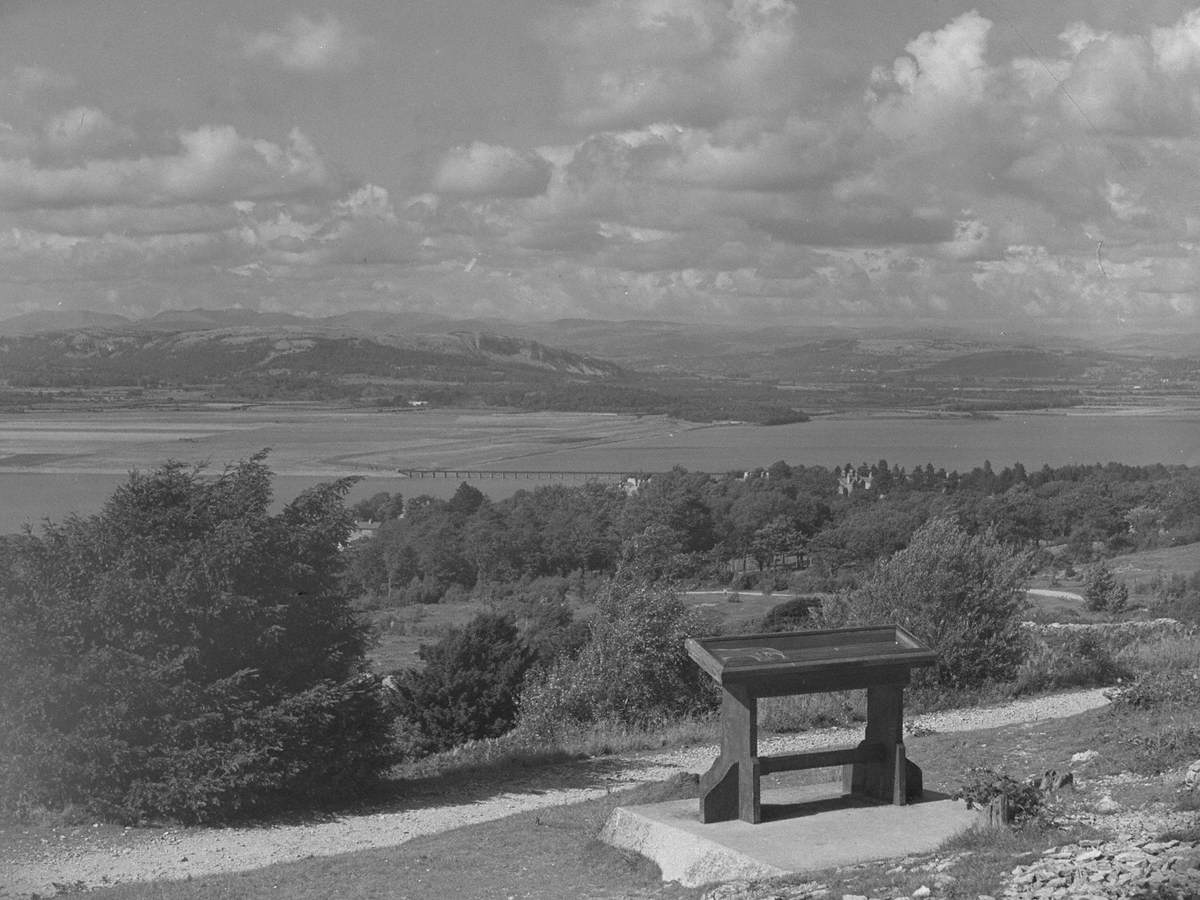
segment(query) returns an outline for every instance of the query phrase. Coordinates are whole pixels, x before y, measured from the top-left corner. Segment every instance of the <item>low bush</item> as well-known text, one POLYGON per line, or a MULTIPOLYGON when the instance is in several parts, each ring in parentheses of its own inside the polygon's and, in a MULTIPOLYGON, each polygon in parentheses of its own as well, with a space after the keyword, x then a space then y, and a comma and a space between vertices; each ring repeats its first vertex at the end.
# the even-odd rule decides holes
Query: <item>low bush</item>
POLYGON ((1094 611, 1122 612, 1128 604, 1129 594, 1127 586, 1116 578, 1110 569, 1103 563, 1098 563, 1085 570, 1083 592, 1088 609, 1094 611))
POLYGON ((1179 767, 1200 758, 1200 723, 1178 719, 1173 716, 1165 718, 1154 727, 1143 732, 1130 734, 1124 739, 1132 751, 1129 761, 1129 769, 1139 775, 1156 775, 1179 767))
POLYGON ((1032 645, 1016 674, 1013 689, 1016 696, 1059 689, 1112 685, 1134 677, 1131 668, 1120 661, 1112 645, 1113 641, 1096 630, 1060 630, 1029 636, 1032 645))
POLYGON ((1193 705, 1200 694, 1200 668, 1145 672, 1132 682, 1113 693, 1113 704, 1118 707, 1149 708, 1182 704, 1193 705))
POLYGON ((396 712, 410 725, 406 743, 411 755, 422 755, 447 749, 472 740, 497 737, 509 730, 516 721, 518 691, 535 655, 520 634, 511 618, 490 613, 479 615, 463 628, 454 628, 436 644, 422 646, 419 652, 423 668, 399 670, 387 680, 394 687, 396 712))
POLYGON ((791 599, 775 606, 763 617, 760 628, 764 632, 777 632, 799 630, 811 626, 811 609, 814 604, 812 600, 803 597, 791 599))
POLYGON ((1136 673, 1154 671, 1163 672, 1195 669, 1200 658, 1200 634, 1180 630, 1164 631, 1126 642, 1119 652, 1120 663, 1128 666, 1136 673))
POLYGON ((547 668, 533 672, 521 692, 519 729, 538 740, 557 741, 566 733, 606 722, 622 727, 638 727, 715 706, 716 694, 713 683, 692 661, 684 649, 684 639, 702 632, 701 620, 671 591, 621 579, 605 586, 597 599, 597 611, 589 623, 589 638, 576 655, 559 658, 547 668))
POLYGON ((1168 577, 1161 575, 1156 576, 1151 585, 1152 602, 1158 614, 1175 618, 1193 625, 1200 623, 1200 570, 1188 576, 1177 573, 1168 577))
POLYGON ((1039 820, 1043 814, 1045 803, 1045 794, 1038 785, 1027 782, 1020 782, 1008 775, 988 768, 976 768, 968 771, 968 778, 953 794, 953 799, 965 799, 968 809, 987 807, 995 798, 1004 797, 1007 805, 1008 823, 1019 824, 1039 820))

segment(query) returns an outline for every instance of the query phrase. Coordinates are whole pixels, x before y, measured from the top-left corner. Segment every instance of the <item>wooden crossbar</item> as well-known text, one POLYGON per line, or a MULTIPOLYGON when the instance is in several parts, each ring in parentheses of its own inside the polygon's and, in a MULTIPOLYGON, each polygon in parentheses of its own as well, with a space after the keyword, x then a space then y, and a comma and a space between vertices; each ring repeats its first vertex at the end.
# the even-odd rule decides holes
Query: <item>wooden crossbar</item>
POLYGON ((759 757, 758 764, 760 774, 764 775, 777 772, 819 768, 858 763, 878 762, 884 758, 885 747, 880 743, 865 743, 853 748, 759 757))

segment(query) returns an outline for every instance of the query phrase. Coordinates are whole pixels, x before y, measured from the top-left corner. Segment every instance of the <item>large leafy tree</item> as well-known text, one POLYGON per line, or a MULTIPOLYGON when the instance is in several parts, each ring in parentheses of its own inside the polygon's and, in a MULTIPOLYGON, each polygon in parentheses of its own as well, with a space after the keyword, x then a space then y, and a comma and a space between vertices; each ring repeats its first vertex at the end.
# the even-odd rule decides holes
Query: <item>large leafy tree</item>
POLYGON ((1020 618, 1026 604, 1023 587, 1028 568, 1028 557, 1000 541, 992 531, 971 535, 950 518, 934 517, 914 533, 907 547, 878 563, 859 589, 842 595, 822 608, 825 625, 857 625, 901 624, 939 653, 932 677, 943 686, 963 687, 1012 678, 1026 651, 1020 632, 1020 618))
POLYGON ((176 462, 130 478, 94 517, 74 518, 9 543, 0 566, 0 799, 9 804, 78 805, 124 819, 166 815, 190 821, 218 818, 245 808, 360 784, 390 762, 389 724, 373 680, 362 672, 366 636, 338 587, 341 551, 352 521, 341 502, 349 482, 318 485, 272 515, 269 471, 262 453, 211 479, 176 462))

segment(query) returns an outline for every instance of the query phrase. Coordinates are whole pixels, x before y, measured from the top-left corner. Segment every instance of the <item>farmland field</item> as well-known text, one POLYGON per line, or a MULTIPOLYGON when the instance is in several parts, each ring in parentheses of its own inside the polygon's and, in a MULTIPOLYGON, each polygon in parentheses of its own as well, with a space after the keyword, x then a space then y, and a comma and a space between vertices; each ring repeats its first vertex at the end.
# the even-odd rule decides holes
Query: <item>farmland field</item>
MULTIPOLYGON (((92 513, 132 469, 149 469, 170 458, 219 468, 264 448, 271 448, 270 465, 277 474, 276 495, 287 499, 314 482, 347 475, 364 476, 351 495, 356 498, 381 490, 447 495, 457 487, 455 479, 401 479, 397 469, 437 469, 654 472, 681 465, 693 470, 717 472, 749 469, 784 460, 792 464, 834 465, 883 459, 908 467, 929 462, 941 468, 967 470, 989 459, 996 468, 1019 461, 1029 468, 1078 462, 1200 464, 1200 409, 1081 410, 1008 414, 982 419, 905 414, 828 416, 786 426, 698 425, 656 416, 444 410, 377 412, 306 405, 277 404, 237 409, 143 410, 13 414, 0 417, 0 532, 73 512, 92 513)), ((494 497, 537 485, 537 481, 509 478, 480 480, 479 487, 494 497)))

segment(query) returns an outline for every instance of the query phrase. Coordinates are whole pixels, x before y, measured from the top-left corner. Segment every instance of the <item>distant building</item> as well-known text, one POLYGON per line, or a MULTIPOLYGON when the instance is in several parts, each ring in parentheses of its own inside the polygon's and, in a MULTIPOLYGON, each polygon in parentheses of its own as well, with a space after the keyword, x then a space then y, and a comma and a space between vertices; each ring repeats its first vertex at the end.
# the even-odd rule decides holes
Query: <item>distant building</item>
POLYGON ((374 537, 378 531, 379 523, 365 520, 357 520, 354 524, 353 528, 347 539, 347 544, 351 544, 357 541, 374 537))
POLYGON ((622 484, 622 488, 627 496, 634 496, 650 481, 649 477, 628 476, 622 484))
POLYGON ((874 482, 874 472, 870 470, 855 469, 848 466, 838 474, 839 492, 844 496, 849 496, 856 490, 870 491, 874 482))

